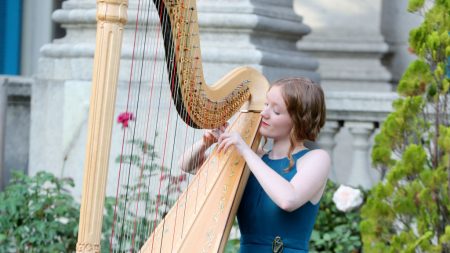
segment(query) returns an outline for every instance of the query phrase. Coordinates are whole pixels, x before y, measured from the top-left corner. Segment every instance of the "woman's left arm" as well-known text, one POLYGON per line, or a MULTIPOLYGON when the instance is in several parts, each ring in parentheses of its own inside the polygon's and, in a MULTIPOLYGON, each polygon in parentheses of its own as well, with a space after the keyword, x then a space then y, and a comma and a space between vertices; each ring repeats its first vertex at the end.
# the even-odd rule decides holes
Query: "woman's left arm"
POLYGON ((297 172, 290 182, 286 180, 265 164, 259 156, 251 150, 238 133, 226 133, 219 137, 219 141, 218 151, 225 151, 233 144, 246 161, 248 166, 264 190, 273 201, 282 209, 290 212, 295 210, 314 198, 323 187, 327 180, 330 166, 330 156, 323 150, 313 150, 309 152, 301 159, 301 163, 297 163, 297 172))

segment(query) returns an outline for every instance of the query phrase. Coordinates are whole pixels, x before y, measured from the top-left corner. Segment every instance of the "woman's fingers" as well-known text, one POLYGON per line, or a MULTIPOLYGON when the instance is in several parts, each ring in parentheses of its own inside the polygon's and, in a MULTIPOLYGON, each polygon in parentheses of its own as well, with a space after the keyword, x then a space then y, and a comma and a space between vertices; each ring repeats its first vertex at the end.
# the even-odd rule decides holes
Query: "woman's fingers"
POLYGON ((225 152, 226 153, 228 149, 232 144, 231 142, 226 142, 223 148, 223 152, 225 152))
POLYGON ((218 152, 226 152, 230 146, 234 144, 233 137, 232 139, 232 134, 228 133, 221 134, 218 140, 218 152))
POLYGON ((219 136, 218 141, 220 143, 225 139, 229 138, 230 134, 228 133, 223 133, 219 136))
POLYGON ((219 141, 220 136, 224 134, 226 129, 228 126, 229 125, 226 121, 223 125, 217 128, 213 129, 205 130, 203 134, 203 141, 205 145, 209 146, 219 141))
POLYGON ((206 130, 204 133, 205 138, 206 138, 213 141, 217 141, 217 140, 221 134, 221 131, 217 129, 213 129, 211 130, 206 130))
POLYGON ((234 132, 230 133, 231 132, 220 132, 214 131, 213 133, 216 138, 218 144, 217 147, 217 152, 226 152, 231 145, 235 145, 239 143, 239 134, 238 134, 234 132))
POLYGON ((225 132, 225 131, 228 126, 228 122, 225 123, 225 124, 219 127, 220 131, 225 132))
POLYGON ((235 132, 231 132, 230 134, 229 132, 221 135, 218 139, 218 147, 217 151, 220 152, 227 152, 228 148, 232 145, 241 153, 245 148, 246 147, 248 147, 244 141, 243 140, 239 133, 235 132))
POLYGON ((218 152, 221 152, 223 149, 226 143, 226 137, 228 136, 224 136, 227 134, 222 134, 218 139, 218 149, 217 147, 218 152))
POLYGON ((227 152, 228 148, 233 144, 230 141, 226 140, 225 140, 221 142, 218 147, 218 151, 219 153, 222 152, 227 152))

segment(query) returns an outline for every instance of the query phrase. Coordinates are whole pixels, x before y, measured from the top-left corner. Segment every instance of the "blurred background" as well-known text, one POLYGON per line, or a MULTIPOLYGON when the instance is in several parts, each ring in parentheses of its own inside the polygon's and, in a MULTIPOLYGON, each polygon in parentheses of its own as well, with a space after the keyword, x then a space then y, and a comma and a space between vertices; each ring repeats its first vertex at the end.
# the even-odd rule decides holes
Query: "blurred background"
MULTIPOLYGON (((391 103, 396 97, 395 88, 406 66, 415 56, 408 51, 408 31, 420 23, 422 17, 407 12, 407 0, 294 0, 241 0, 237 1, 199 0, 198 6, 201 35, 201 47, 205 68, 205 78, 211 84, 236 66, 249 65, 260 70, 271 81, 287 76, 307 76, 321 84, 325 91, 327 102, 327 121, 317 144, 331 153, 333 158, 333 170, 330 177, 340 183, 369 188, 377 182, 379 175, 371 166, 370 155, 373 139, 386 115, 391 111, 391 103)), ((95 47, 95 12, 96 4, 94 0, 1 0, 0 8, 0 189, 4 188, 11 176, 11 170, 20 170, 32 176, 41 169, 62 177, 69 176, 75 180, 74 195, 78 198, 81 192, 81 188, 93 55, 95 47)), ((137 0, 130 0, 128 29, 124 36, 122 69, 126 69, 130 59, 132 26, 135 18, 130 14, 137 11, 137 0)), ((120 73, 119 82, 127 82, 126 70, 120 73)))

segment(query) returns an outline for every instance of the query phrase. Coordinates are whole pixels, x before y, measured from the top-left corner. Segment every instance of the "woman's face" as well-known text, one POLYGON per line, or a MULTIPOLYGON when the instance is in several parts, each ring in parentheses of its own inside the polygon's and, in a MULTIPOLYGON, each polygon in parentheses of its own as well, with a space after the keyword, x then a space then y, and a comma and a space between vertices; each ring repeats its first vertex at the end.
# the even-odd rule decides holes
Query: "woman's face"
POLYGON ((268 92, 266 96, 267 101, 266 102, 264 110, 261 112, 262 120, 259 130, 262 136, 276 140, 285 139, 285 138, 289 139, 289 135, 292 128, 293 124, 292 120, 287 110, 285 102, 281 92, 282 87, 278 86, 273 86, 268 92))

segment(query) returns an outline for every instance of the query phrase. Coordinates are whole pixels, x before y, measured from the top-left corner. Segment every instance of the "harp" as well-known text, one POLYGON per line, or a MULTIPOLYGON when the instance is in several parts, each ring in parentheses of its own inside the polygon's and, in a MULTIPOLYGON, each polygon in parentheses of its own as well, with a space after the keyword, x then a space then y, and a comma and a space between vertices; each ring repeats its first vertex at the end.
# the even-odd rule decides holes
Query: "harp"
MULTIPOLYGON (((265 94, 269 86, 267 80, 257 70, 247 67, 237 68, 212 85, 206 85, 203 77, 197 19, 196 5, 194 0, 153 0, 149 4, 156 8, 156 18, 159 22, 158 30, 163 39, 165 69, 168 88, 173 105, 184 124, 193 129, 216 128, 232 117, 236 118, 228 131, 239 131, 246 142, 255 150, 259 144, 259 137, 257 131, 260 121, 259 113, 265 100, 265 94)), ((245 167, 245 161, 234 150, 218 155, 214 150, 168 212, 156 222, 152 222, 143 242, 139 244, 135 243, 135 233, 121 240, 129 240, 127 251, 154 252, 218 252, 223 251, 249 172, 245 167)), ((76 252, 100 252, 101 230, 109 162, 112 130, 113 126, 122 39, 127 18, 128 0, 97 0, 97 33, 88 128, 88 139, 86 149, 82 197, 77 247, 76 252)), ((135 204, 140 204, 138 199, 135 204)), ((157 209, 154 213, 158 215, 157 209)))

